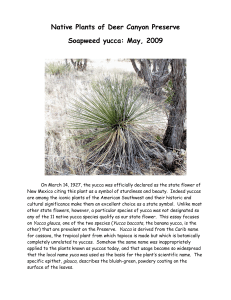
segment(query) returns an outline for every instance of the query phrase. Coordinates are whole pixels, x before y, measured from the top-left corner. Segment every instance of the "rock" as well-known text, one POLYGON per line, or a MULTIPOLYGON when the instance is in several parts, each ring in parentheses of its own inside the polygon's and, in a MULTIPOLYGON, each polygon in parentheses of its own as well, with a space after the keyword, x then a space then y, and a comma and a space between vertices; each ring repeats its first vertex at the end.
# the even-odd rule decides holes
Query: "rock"
POLYGON ((174 166, 173 167, 174 163, 174 156, 173 152, 169 151, 171 152, 167 152, 167 154, 165 156, 165 163, 166 167, 170 170, 173 170, 174 166))
POLYGON ((186 150, 182 149, 181 148, 180 153, 183 157, 184 154, 185 156, 186 150))

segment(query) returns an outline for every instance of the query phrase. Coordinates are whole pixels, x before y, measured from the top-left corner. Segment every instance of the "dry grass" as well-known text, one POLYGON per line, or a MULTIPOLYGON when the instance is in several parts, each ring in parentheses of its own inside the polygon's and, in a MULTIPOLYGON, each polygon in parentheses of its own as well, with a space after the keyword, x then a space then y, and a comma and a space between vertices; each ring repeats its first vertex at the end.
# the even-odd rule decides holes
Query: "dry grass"
MULTIPOLYGON (((91 81, 104 77, 116 75, 118 77, 126 75, 134 76, 135 87, 142 92, 141 97, 144 104, 155 101, 159 108, 157 113, 152 116, 151 125, 147 125, 151 139, 162 138, 167 124, 167 114, 166 105, 163 98, 157 97, 150 93, 145 83, 136 77, 136 75, 129 60, 105 60, 88 61, 87 70, 83 72, 71 70, 62 75, 45 75, 45 119, 46 123, 45 128, 45 175, 106 175, 110 174, 110 167, 105 164, 100 166, 95 166, 89 170, 90 165, 86 160, 86 150, 81 147, 82 142, 70 139, 72 135, 77 135, 77 133, 66 128, 67 112, 70 101, 77 98, 79 93, 88 93, 91 81)), ((149 164, 141 160, 139 161, 140 169, 139 173, 130 171, 126 174, 117 173, 121 175, 133 175, 137 174, 150 175, 184 175, 186 172, 186 152, 182 157, 183 163, 180 163, 173 173, 164 167, 157 159, 153 159, 149 164)), ((58 61, 64 64, 64 60, 58 61)))

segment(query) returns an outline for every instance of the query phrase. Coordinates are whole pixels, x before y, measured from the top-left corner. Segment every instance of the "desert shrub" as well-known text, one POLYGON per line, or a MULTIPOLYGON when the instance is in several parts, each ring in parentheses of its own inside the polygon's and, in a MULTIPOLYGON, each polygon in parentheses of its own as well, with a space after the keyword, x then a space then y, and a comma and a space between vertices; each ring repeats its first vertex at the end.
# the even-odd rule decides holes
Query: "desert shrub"
POLYGON ((165 102, 169 104, 172 104, 172 98, 174 94, 173 87, 172 79, 170 79, 167 83, 165 87, 164 87, 167 98, 166 98, 165 102))
POLYGON ((45 72, 52 75, 61 75, 65 73, 66 72, 70 71, 70 66, 65 64, 55 63, 47 63, 45 67, 45 72))
POLYGON ((85 141, 84 145, 88 150, 87 161, 93 165, 109 165, 112 170, 115 166, 125 172, 129 170, 134 170, 137 166, 137 160, 142 159, 146 161, 150 159, 150 148, 146 139, 147 131, 145 124, 156 107, 154 104, 144 105, 140 100, 140 94, 134 90, 132 78, 123 78, 120 80, 116 77, 112 79, 108 78, 92 83, 92 88, 88 95, 84 94, 80 95, 77 99, 72 101, 70 105, 68 127, 71 129, 79 130, 80 134, 72 138, 85 141))

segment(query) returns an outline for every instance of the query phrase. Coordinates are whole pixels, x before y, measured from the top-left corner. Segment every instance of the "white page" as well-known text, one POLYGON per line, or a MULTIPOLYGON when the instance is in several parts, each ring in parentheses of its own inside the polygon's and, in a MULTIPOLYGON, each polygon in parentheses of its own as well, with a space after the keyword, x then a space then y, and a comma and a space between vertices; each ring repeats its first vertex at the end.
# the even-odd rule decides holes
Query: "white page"
MULTIPOLYGON (((65 298, 90 299, 138 299, 142 298, 173 299, 230 299, 230 291, 228 287, 230 262, 229 215, 230 208, 229 179, 230 160, 229 155, 230 142, 229 137, 229 56, 230 51, 229 32, 229 10, 227 1, 221 1, 215 5, 209 1, 188 3, 181 1, 156 3, 150 2, 129 3, 120 1, 114 3, 103 1, 91 3, 62 2, 30 3, 25 1, 18 3, 4 4, 6 11, 2 10, 2 57, 3 61, 2 80, 2 105, 1 130, 2 140, 1 153, 3 170, 2 177, 1 258, 2 299, 61 299, 65 298), (134 183, 138 181, 170 183, 174 182, 201 183, 203 207, 200 214, 200 225, 202 252, 203 256, 197 259, 193 258, 189 264, 165 265, 136 265, 90 264, 80 265, 73 270, 26 270, 26 263, 26 200, 28 188, 37 189, 42 183, 73 182, 73 176, 44 176, 44 67, 45 59, 63 59, 77 56, 96 59, 113 58, 187 58, 187 113, 188 143, 187 176, 148 176, 144 177, 120 176, 119 181, 134 183), (124 38, 124 43, 120 45, 87 44, 83 45, 71 44, 67 42, 70 37, 77 38, 124 38), (180 31, 131 31, 126 29, 127 24, 142 25, 180 25, 180 31), (96 30, 81 31, 51 30, 51 24, 63 24, 75 26, 75 24, 94 25, 96 30), (123 30, 108 30, 98 31, 97 26, 111 24, 125 26, 123 30), (163 37, 163 44, 147 44, 146 39, 155 35, 163 37), (126 44, 127 37, 142 38, 143 45, 126 44)), ((84 181, 98 183, 102 182, 102 176, 86 176, 84 181)), ((103 181, 112 182, 111 176, 104 176, 103 181)))

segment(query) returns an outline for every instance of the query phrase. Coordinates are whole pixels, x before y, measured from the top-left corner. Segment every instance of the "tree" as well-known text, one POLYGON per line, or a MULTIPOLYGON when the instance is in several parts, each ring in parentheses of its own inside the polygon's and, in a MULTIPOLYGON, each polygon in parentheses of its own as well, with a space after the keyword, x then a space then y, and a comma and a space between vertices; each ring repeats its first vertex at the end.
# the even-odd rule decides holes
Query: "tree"
POLYGON ((131 61, 132 65, 138 76, 146 81, 152 93, 159 95, 161 94, 161 87, 165 85, 167 83, 171 76, 171 71, 169 68, 170 63, 171 59, 138 59, 139 65, 140 63, 140 68, 138 68, 135 60, 131 58, 131 61))
MULTIPOLYGON (((83 71, 86 70, 87 64, 87 59, 70 59, 71 62, 75 70, 79 70, 83 71)), ((68 65, 68 61, 66 58, 65 61, 66 65, 68 65)))
POLYGON ((164 137, 163 142, 166 147, 173 149, 181 149, 183 134, 186 139, 186 132, 184 132, 184 125, 186 114, 186 59, 174 59, 171 61, 172 71, 172 79, 174 95, 173 95, 171 108, 166 131, 164 137))
POLYGON ((173 96, 171 100, 171 105, 167 128, 165 133, 163 142, 166 147, 173 149, 181 149, 183 143, 185 149, 186 132, 184 129, 184 125, 186 114, 186 59, 138 59, 139 65, 140 63, 140 68, 138 68, 135 60, 131 58, 132 65, 138 76, 146 81, 151 90, 152 93, 159 94, 165 84, 171 79, 172 81, 173 96))

